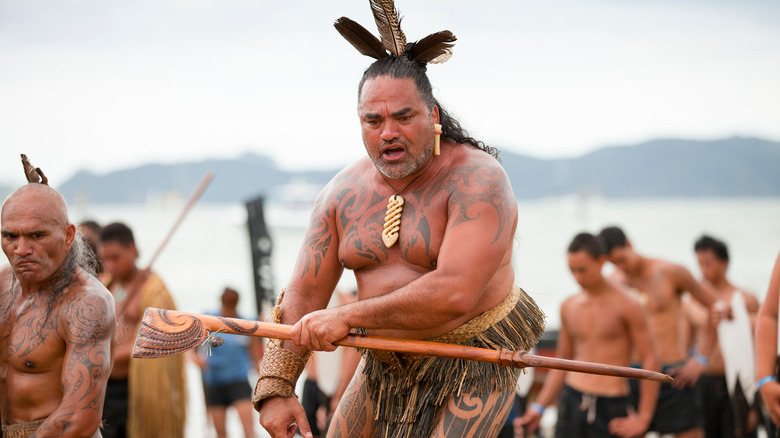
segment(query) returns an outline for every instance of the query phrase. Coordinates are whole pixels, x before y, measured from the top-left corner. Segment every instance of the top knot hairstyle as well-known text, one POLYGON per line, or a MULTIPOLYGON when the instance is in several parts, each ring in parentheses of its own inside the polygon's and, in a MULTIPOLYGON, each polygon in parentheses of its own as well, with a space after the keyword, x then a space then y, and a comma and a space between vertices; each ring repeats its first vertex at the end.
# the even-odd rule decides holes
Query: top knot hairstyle
POLYGON ((25 175, 28 183, 39 183, 44 185, 48 185, 48 180, 47 178, 40 168, 34 167, 30 162, 25 154, 21 154, 21 158, 24 170, 25 175))
POLYGON ((455 35, 447 30, 434 33, 425 37, 418 41, 407 44, 406 37, 400 26, 401 20, 392 0, 370 0, 371 9, 380 34, 381 40, 359 24, 346 17, 338 18, 334 24, 340 34, 362 54, 377 59, 381 59, 390 56, 400 57, 404 56, 422 66, 431 63, 435 64, 446 62, 452 55, 452 47, 456 39, 455 35))
POLYGON ((408 43, 400 25, 401 20, 392 0, 368 0, 380 34, 381 40, 359 24, 346 17, 337 19, 334 25, 340 34, 363 55, 376 59, 365 71, 359 85, 358 96, 366 80, 384 75, 399 79, 408 78, 414 80, 421 97, 431 110, 435 105, 439 111, 439 120, 443 138, 448 138, 459 144, 465 144, 481 150, 498 159, 499 150, 473 138, 460 124, 434 97, 431 84, 426 74, 428 64, 445 63, 452 55, 452 48, 456 39, 455 35, 448 30, 433 33, 416 42, 408 43))

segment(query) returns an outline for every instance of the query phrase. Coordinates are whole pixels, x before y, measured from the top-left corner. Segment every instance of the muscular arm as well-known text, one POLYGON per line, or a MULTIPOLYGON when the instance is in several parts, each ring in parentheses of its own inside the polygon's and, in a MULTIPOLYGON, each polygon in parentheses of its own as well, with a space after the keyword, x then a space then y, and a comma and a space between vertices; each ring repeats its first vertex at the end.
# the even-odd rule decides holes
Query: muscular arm
MULTIPOLYGON (((629 303, 626 307, 626 316, 633 347, 641 359, 642 363, 642 368, 655 371, 660 371, 660 364, 648 328, 647 319, 641 306, 636 302, 627 298, 629 303)), ((640 396, 638 406, 638 414, 644 428, 641 432, 645 432, 649 426, 653 416, 659 391, 659 383, 648 380, 642 380, 640 383, 640 396)))
MULTIPOLYGON (((496 279, 497 272, 502 265, 509 263, 509 253, 517 217, 516 204, 506 176, 499 167, 464 166, 453 171, 439 190, 449 190, 451 194, 448 205, 446 229, 435 270, 388 294, 344 306, 346 320, 350 327, 377 328, 391 328, 411 330, 428 329, 442 326, 474 310, 487 286, 496 279)), ((507 273, 507 291, 512 281, 511 268, 507 273)))
MULTIPOLYGON (((775 375, 777 348, 778 314, 778 296, 780 292, 780 254, 776 261, 771 277, 769 287, 764 301, 759 310, 756 332, 756 368, 757 378, 761 379, 767 376, 775 375)), ((776 424, 780 424, 780 384, 776 382, 770 382, 763 385, 759 391, 770 412, 772 419, 776 424)))
POLYGON ((104 296, 88 294, 72 299, 66 306, 64 302, 60 317, 62 332, 67 345, 62 369, 61 382, 63 397, 59 407, 50 415, 32 436, 37 438, 48 437, 92 437, 96 432, 100 424, 105 390, 112 364, 112 348, 114 340, 115 324, 114 305, 107 292, 104 296))
POLYGON ((690 295, 705 306, 707 311, 708 320, 707 329, 701 332, 701 337, 696 341, 700 341, 700 345, 697 345, 697 350, 705 353, 711 351, 712 345, 715 338, 715 328, 709 323, 712 319, 715 304, 717 300, 710 290, 704 287, 701 283, 696 280, 688 270, 681 266, 675 266, 673 272, 677 281, 678 289, 682 291, 689 291, 690 295))
MULTIPOLYGON (((335 220, 335 208, 332 204, 329 184, 319 196, 314 208, 304 242, 299 252, 293 278, 287 288, 281 305, 282 311, 282 323, 293 324, 297 322, 305 315, 314 311, 326 308, 332 294, 343 271, 338 259, 339 238, 335 220)), ((291 342, 285 341, 282 345, 302 356, 307 349, 295 345, 291 342)))
MULTIPOLYGON (((543 386, 535 401, 545 408, 554 403, 564 384, 566 372, 561 370, 550 369, 546 375, 543 386)), ((556 345, 556 357, 563 359, 572 359, 574 354, 573 344, 570 336, 564 316, 564 307, 568 305, 565 301, 561 308, 561 326, 558 333, 558 337, 556 345)), ((516 420, 516 423, 524 428, 526 433, 531 433, 538 428, 541 418, 541 414, 533 409, 527 409, 525 414, 520 418, 516 420)))

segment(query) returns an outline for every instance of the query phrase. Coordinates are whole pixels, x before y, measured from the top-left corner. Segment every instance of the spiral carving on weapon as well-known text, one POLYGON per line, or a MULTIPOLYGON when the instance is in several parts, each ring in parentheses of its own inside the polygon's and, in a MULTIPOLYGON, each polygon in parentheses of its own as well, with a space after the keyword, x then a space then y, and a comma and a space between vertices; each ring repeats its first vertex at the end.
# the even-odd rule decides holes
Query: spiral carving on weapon
POLYGON ((191 317, 177 315, 173 319, 167 310, 158 309, 156 313, 145 312, 141 325, 139 329, 132 354, 136 358, 149 358, 164 357, 185 352, 193 348, 199 344, 204 336, 204 329, 202 323, 197 319, 191 317), (162 330, 158 327, 165 327, 167 330, 162 330))
POLYGON ((393 195, 388 200, 387 210, 385 219, 384 228, 382 235, 382 239, 385 245, 389 248, 393 246, 397 240, 399 233, 404 200, 400 195, 393 195))

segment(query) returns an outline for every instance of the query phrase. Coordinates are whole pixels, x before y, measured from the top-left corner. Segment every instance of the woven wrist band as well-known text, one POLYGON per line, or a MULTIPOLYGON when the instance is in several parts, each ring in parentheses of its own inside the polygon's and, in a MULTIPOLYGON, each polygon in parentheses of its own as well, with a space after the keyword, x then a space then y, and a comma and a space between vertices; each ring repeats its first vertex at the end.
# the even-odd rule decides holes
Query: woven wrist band
POLYGON ((269 342, 263 358, 256 387, 252 401, 255 409, 259 411, 263 401, 268 398, 277 396, 286 397, 296 396, 294 392, 296 383, 304 368, 309 355, 302 357, 291 351, 282 348, 277 339, 269 342))
MULTIPOLYGON (((303 371, 311 352, 302 357, 291 351, 283 348, 279 339, 270 339, 267 344, 259 372, 258 379, 252 399, 252 403, 255 409, 259 411, 264 400, 275 396, 288 397, 296 396, 294 391, 296 382, 303 371)), ((283 289, 272 312, 272 322, 281 323, 281 309, 280 305, 285 292, 283 289)))

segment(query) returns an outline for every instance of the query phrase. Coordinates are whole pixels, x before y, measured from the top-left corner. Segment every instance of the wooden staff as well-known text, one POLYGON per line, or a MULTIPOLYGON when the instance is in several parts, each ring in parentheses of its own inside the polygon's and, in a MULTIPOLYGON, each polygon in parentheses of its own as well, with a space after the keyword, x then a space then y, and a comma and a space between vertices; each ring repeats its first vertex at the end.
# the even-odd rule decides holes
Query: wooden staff
MULTIPOLYGON (((222 345, 216 333, 223 333, 291 340, 291 326, 271 323, 180 312, 149 307, 145 311, 132 354, 136 358, 157 358, 183 353, 207 341, 213 346, 222 345)), ((452 358, 473 360, 520 368, 529 367, 540 367, 595 374, 669 382, 674 380, 668 375, 648 370, 538 356, 524 351, 497 350, 425 341, 398 339, 356 334, 351 334, 334 344, 341 346, 452 358)))
POLYGON ((213 172, 208 171, 204 176, 195 190, 174 224, 151 258, 146 268, 147 271, 151 270, 151 267, 167 244, 188 213, 195 204, 210 183, 214 176, 213 172))

